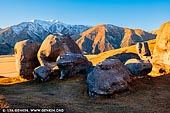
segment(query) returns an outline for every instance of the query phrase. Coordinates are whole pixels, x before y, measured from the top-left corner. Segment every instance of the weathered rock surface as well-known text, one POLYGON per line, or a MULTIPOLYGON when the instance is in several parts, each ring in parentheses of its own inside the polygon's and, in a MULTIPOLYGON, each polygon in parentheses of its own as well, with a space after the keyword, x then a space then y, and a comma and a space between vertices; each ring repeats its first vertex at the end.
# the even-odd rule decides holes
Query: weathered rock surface
POLYGON ((18 42, 16 43, 14 48, 16 61, 16 69, 18 73, 18 75, 22 76, 22 77, 31 80, 29 79, 33 79, 33 75, 32 73, 35 67, 39 66, 39 63, 37 57, 38 49, 39 51, 40 44, 32 40, 23 40, 25 41, 18 42))
POLYGON ((59 68, 61 72, 61 76, 60 79, 64 79, 62 78, 72 76, 80 72, 87 73, 89 68, 92 64, 92 63, 88 61, 86 57, 81 54, 69 53, 65 54, 60 55, 60 56, 57 60, 57 65, 59 68))
POLYGON ((52 70, 47 66, 40 66, 36 68, 35 68, 33 72, 34 78, 34 79, 38 79, 37 78, 41 80, 42 81, 47 81, 48 80, 50 75, 52 74, 52 70))
POLYGON ((48 67, 52 68, 56 66, 56 63, 55 63, 58 56, 65 53, 76 53, 81 54, 81 51, 78 46, 68 35, 52 34, 48 36, 43 42, 38 52, 38 59, 42 67, 43 66, 50 66, 48 67))
POLYGON ((88 74, 87 79, 89 94, 90 97, 95 97, 97 95, 103 95, 112 94, 116 92, 123 91, 127 89, 128 89, 128 82, 130 82, 130 77, 131 73, 130 72, 127 68, 127 67, 123 65, 120 61, 121 60, 115 59, 106 59, 106 60, 100 63, 88 74))
POLYGON ((138 54, 142 60, 151 60, 151 55, 148 44, 147 42, 140 42, 136 44, 136 50, 138 54))
POLYGON ((166 74, 170 73, 170 22, 167 22, 162 25, 161 26, 158 32, 156 39, 156 44, 154 48, 153 54, 153 58, 152 60, 153 66, 152 73, 155 74, 159 75, 166 74))
POLYGON ((152 65, 149 61, 145 60, 134 59, 130 59, 125 63, 125 67, 126 65, 127 67, 133 75, 135 77, 145 76, 146 75, 151 72, 152 68, 152 65))
POLYGON ((123 53, 117 54, 107 58, 108 59, 119 59, 123 64, 128 60, 133 58, 137 59, 141 59, 140 58, 136 53, 130 53, 132 52, 128 53, 123 53))

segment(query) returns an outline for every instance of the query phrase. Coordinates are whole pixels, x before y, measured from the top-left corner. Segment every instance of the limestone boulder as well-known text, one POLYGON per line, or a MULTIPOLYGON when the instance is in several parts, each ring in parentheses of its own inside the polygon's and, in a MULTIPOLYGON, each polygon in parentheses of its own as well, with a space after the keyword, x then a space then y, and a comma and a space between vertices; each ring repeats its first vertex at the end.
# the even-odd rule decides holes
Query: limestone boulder
POLYGON ((154 48, 153 54, 153 58, 152 60, 153 66, 152 73, 156 75, 158 75, 169 74, 170 72, 170 22, 167 22, 162 25, 161 26, 157 34, 156 40, 156 44, 154 48))
POLYGON ((33 75, 32 73, 35 67, 39 66, 39 62, 37 58, 37 54, 40 46, 40 44, 32 40, 25 40, 23 41, 17 42, 14 47, 15 56, 16 62, 16 68, 18 75, 22 76, 23 78, 28 79, 28 80, 33 79, 33 75))
POLYGON ((127 67, 133 75, 135 77, 139 77, 144 76, 151 72, 152 68, 152 64, 147 60, 132 59, 130 59, 125 63, 125 67, 126 65, 127 67))
POLYGON ((81 54, 81 51, 76 43, 72 40, 70 36, 66 35, 54 34, 52 34, 48 36, 47 37, 43 42, 38 52, 38 55, 37 56, 39 61, 41 65, 41 66, 45 66, 43 65, 50 67, 50 68, 54 68, 56 65, 56 59, 57 59, 59 55, 66 53, 76 53, 81 54))
POLYGON ((127 68, 127 67, 123 65, 124 64, 119 61, 121 60, 115 59, 106 59, 106 60, 100 63, 89 73, 87 77, 88 91, 90 93, 88 93, 90 97, 96 97, 98 95, 110 95, 115 93, 116 92, 124 91, 124 90, 128 89, 128 83, 131 81, 130 78, 131 73, 130 72, 127 68))
POLYGON ((60 55, 60 56, 57 60, 57 67, 58 65, 60 72, 61 70, 61 75, 60 79, 64 79, 62 78, 72 76, 80 72, 87 73, 88 71, 88 70, 92 64, 92 63, 88 61, 86 57, 81 54, 69 53, 65 54, 60 55))
POLYGON ((140 58, 138 55, 138 54, 130 52, 128 53, 123 53, 117 54, 107 58, 108 59, 119 59, 123 64, 128 60, 133 58, 137 59, 141 59, 140 58))
POLYGON ((151 53, 149 49, 148 42, 138 42, 136 45, 136 50, 139 56, 142 60, 149 60, 150 62, 151 58, 151 53))
POLYGON ((33 72, 34 78, 34 80, 37 79, 41 80, 43 82, 48 80, 50 75, 52 74, 52 70, 47 66, 40 66, 36 68, 35 68, 33 72))

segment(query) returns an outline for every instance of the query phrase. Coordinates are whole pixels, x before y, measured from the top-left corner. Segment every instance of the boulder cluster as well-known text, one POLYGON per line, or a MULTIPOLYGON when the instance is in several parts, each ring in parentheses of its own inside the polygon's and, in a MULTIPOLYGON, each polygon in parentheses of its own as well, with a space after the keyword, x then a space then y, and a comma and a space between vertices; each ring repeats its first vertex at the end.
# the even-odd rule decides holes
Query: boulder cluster
POLYGON ((96 97, 99 95, 111 95, 117 92, 125 91, 128 89, 128 85, 131 81, 131 78, 139 78, 143 77, 147 75, 151 72, 155 72, 161 74, 170 73, 170 32, 166 32, 170 29, 170 21, 162 25, 156 40, 157 40, 153 55, 152 56, 147 42, 140 42, 136 44, 136 50, 137 54, 135 53, 121 53, 110 57, 99 63, 95 66, 92 66, 92 63, 82 54, 80 49, 76 43, 67 35, 56 34, 52 34, 47 37, 41 45, 34 41, 30 40, 26 40, 19 42, 17 42, 14 49, 16 58, 16 67, 18 74, 24 78, 29 79, 39 79, 42 81, 46 81, 52 76, 59 75, 61 80, 62 79, 73 76, 78 73, 83 73, 87 75, 88 95, 91 97, 96 97))
MULTIPOLYGON (((90 73, 88 73, 87 79, 88 89, 88 93, 90 97, 96 97, 100 95, 110 95, 115 93, 118 92, 126 91, 128 88, 128 83, 132 82, 131 81, 131 78, 140 78, 145 76, 149 73, 150 73, 152 69, 152 65, 149 59, 141 59, 145 56, 145 54, 140 54, 138 51, 139 51, 142 53, 146 52, 145 50, 150 53, 149 47, 147 46, 142 46, 142 49, 138 50, 139 49, 138 47, 139 43, 137 43, 136 46, 136 50, 138 54, 132 53, 123 53, 117 54, 113 56, 109 57, 105 60, 104 61, 99 63, 90 73)), ((145 45, 149 44, 146 42, 140 42, 140 44, 145 45)), ((147 55, 149 56, 146 57, 152 57, 148 55, 150 54, 146 54, 147 55)))
POLYGON ((92 63, 88 61, 86 57, 82 55, 81 51, 77 45, 71 38, 70 36, 66 35, 55 34, 51 34, 45 39, 41 45, 38 43, 32 40, 26 40, 19 42, 16 43, 14 48, 16 61, 16 68, 19 75, 26 79, 30 80, 39 78, 42 81, 46 81, 51 77, 49 76, 61 75, 59 79, 62 79, 67 76, 71 76, 77 73, 82 72, 87 73, 88 69, 92 64, 92 63))

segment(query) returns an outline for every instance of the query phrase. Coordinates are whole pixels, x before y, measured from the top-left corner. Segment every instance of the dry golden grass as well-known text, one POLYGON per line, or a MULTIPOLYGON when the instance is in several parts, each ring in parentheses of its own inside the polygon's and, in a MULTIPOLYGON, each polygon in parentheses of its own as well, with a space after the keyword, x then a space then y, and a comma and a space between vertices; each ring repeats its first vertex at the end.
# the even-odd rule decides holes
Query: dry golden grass
POLYGON ((12 76, 17 75, 15 65, 15 59, 13 55, 3 55, 5 56, 0 56, 0 76, 3 76, 1 75, 8 77, 12 76))
POLYGON ((24 82, 25 82, 27 81, 19 76, 17 76, 15 65, 15 57, 12 55, 3 55, 5 56, 0 56, 0 84, 6 85, 10 84, 14 84, 24 82))
POLYGON ((19 76, 16 76, 12 77, 6 77, 2 78, 4 77, 0 78, 0 84, 6 85, 19 83, 23 82, 27 82, 27 80, 22 78, 19 76))
MULTIPOLYGON (((90 61, 92 62, 94 66, 100 62, 111 56, 115 55, 116 54, 123 53, 121 52, 129 53, 127 52, 137 53, 136 50, 136 46, 134 45, 132 46, 119 49, 112 50, 101 53, 97 55, 86 55, 86 56, 89 60, 90 61)), ((152 40, 148 41, 148 42, 151 53, 152 55, 154 47, 156 42, 156 40, 152 40)))

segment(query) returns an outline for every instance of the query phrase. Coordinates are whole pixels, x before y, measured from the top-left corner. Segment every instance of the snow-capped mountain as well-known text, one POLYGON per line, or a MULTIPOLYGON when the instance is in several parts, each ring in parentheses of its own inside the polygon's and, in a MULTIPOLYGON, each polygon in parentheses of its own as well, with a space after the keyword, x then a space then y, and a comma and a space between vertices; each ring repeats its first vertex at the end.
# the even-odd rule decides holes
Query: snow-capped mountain
POLYGON ((146 32, 142 30, 138 29, 133 29, 120 27, 109 24, 103 24, 92 27, 83 25, 74 25, 66 24, 57 20, 48 20, 44 21, 42 20, 38 20, 34 19, 36 20, 31 20, 28 22, 23 22, 17 25, 16 25, 0 30, 0 55, 3 54, 8 54, 13 53, 13 48, 16 42, 27 39, 31 39, 41 43, 49 34, 57 33, 66 34, 70 35, 76 42, 82 51, 83 52, 89 54, 95 54, 114 49, 126 47, 137 43, 138 42, 146 41, 152 39, 156 38, 156 34, 146 32))
POLYGON ((31 39, 41 43, 49 34, 56 33, 67 34, 76 39, 79 34, 84 31, 90 28, 90 26, 80 25, 72 25, 63 23, 57 20, 45 20, 47 21, 40 20, 34 19, 36 20, 31 20, 28 22, 23 22, 17 25, 14 25, 1 30, 0 33, 0 44, 7 44, 12 50, 16 42, 27 39, 31 39))

